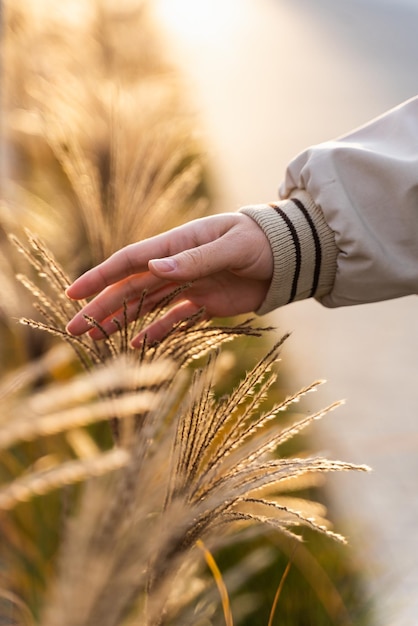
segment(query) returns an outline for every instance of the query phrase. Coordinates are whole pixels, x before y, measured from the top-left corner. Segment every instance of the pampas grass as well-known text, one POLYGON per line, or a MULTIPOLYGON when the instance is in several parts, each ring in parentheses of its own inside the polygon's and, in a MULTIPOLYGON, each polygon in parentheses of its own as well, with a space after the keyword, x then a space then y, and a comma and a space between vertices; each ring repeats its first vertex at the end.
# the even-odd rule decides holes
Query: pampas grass
MULTIPOLYGON (((277 448, 337 407, 337 403, 316 414, 300 418, 291 409, 300 398, 318 388, 319 382, 274 403, 278 359, 286 337, 271 339, 275 329, 259 327, 254 320, 234 320, 224 325, 204 320, 204 311, 175 325, 159 343, 132 350, 129 339, 165 312, 177 294, 176 290, 144 316, 140 298, 134 322, 115 322, 115 332, 97 343, 88 336, 73 337, 64 330, 68 321, 85 303, 66 299, 65 291, 74 276, 122 246, 208 211, 207 173, 175 73, 160 56, 160 42, 148 18, 145 2, 94 3, 74 2, 82 19, 63 21, 57 4, 14 0, 5 3, 5 65, 7 69, 7 116, 6 151, 15 158, 3 186, 0 214, 2 282, 10 293, 0 311, 5 376, 0 386, 2 413, 0 417, 0 586, 3 590, 0 616, 10 623, 46 626, 144 626, 209 624, 218 600, 202 574, 201 543, 209 553, 261 528, 268 528, 294 544, 300 544, 306 531, 343 542, 343 537, 332 529, 323 506, 295 493, 327 472, 368 469, 315 456, 280 454, 277 448), (243 342, 251 339, 267 349, 221 397, 218 391, 226 342, 243 342)), ((237 588, 248 571, 263 567, 267 555, 249 557, 241 565, 216 575, 237 588)))
MULTIPOLYGON (((58 295, 69 283, 64 273, 42 243, 30 236, 31 249, 17 245, 52 290, 52 296, 22 278, 37 300, 45 321, 23 320, 38 330, 51 332, 75 347, 75 352, 88 372, 56 389, 41 391, 13 409, 23 415, 1 425, 0 443, 3 447, 78 428, 97 421, 116 421, 116 448, 87 459, 57 463, 54 467, 16 479, 0 491, 0 508, 8 509, 27 499, 79 481, 85 484, 75 511, 68 522, 61 551, 61 565, 46 600, 40 625, 118 626, 131 614, 143 625, 168 623, 177 573, 184 569, 199 540, 215 546, 231 525, 267 524, 298 541, 302 536, 294 530, 305 526, 343 542, 309 502, 287 497, 288 484, 307 474, 368 468, 322 458, 278 458, 271 456, 277 447, 334 408, 338 404, 281 428, 279 415, 318 385, 313 384, 263 412, 262 405, 276 377, 275 367, 284 337, 251 369, 228 397, 216 398, 214 381, 219 344, 238 335, 260 335, 270 329, 254 328, 247 323, 221 329, 195 318, 183 321, 156 346, 145 346, 137 355, 124 338, 131 333, 129 327, 118 330, 120 338, 109 337, 97 344, 89 338, 75 338, 65 332, 68 315, 73 313, 75 304, 58 295), (187 366, 196 356, 205 359, 202 366, 187 374, 187 366), (101 482, 92 479, 97 475, 113 472, 113 480, 101 482)), ((152 313, 154 317, 164 312, 166 301, 152 313)), ((175 611, 183 600, 178 596, 175 611)))

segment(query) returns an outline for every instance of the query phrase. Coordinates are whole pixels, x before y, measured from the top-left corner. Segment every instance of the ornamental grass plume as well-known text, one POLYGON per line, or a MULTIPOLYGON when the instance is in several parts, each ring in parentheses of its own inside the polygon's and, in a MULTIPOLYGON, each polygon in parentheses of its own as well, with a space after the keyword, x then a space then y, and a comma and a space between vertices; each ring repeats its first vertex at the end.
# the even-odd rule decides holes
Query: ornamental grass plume
POLYGON ((31 328, 17 330, 13 320, 33 311, 26 290, 17 288, 14 277, 23 262, 8 243, 6 234, 13 233, 23 240, 26 228, 42 239, 73 277, 128 243, 156 234, 162 227, 177 226, 186 217, 201 216, 208 211, 208 166, 203 167, 202 151, 176 70, 164 59, 162 42, 144 0, 122 0, 117 3, 104 1, 89 3, 79 0, 64 4, 46 0, 4 0, 3 5, 2 70, 2 117, 0 150, 0 269, 5 297, 0 305, 0 366, 20 367, 25 361, 41 356, 52 344, 44 335, 32 332, 31 328))
MULTIPOLYGON (((310 502, 288 498, 289 484, 306 475, 367 468, 319 457, 277 457, 275 449, 338 405, 281 427, 281 414, 304 395, 317 387, 318 382, 263 411, 263 402, 276 378, 275 366, 285 337, 276 343, 227 397, 216 398, 216 366, 220 344, 239 335, 261 335, 271 329, 254 327, 247 322, 220 328, 196 317, 182 321, 155 346, 144 345, 138 354, 130 346, 128 339, 137 324, 147 324, 147 315, 118 329, 116 335, 96 343, 89 337, 73 337, 64 330, 68 319, 81 304, 66 299, 67 277, 40 240, 30 235, 28 247, 16 241, 17 246, 48 285, 44 290, 20 276, 22 283, 34 294, 43 322, 23 318, 22 322, 60 337, 73 347, 86 372, 61 385, 12 401, 17 385, 3 389, 3 402, 9 403, 8 418, 0 423, 0 446, 5 450, 17 444, 83 428, 96 422, 113 423, 114 444, 86 458, 55 462, 50 468, 29 472, 1 488, 0 508, 7 511, 26 500, 78 482, 84 486, 68 507, 57 572, 49 586, 38 623, 44 626, 115 626, 131 622, 152 626, 169 622, 174 611, 178 617, 184 599, 176 591, 176 576, 187 571, 195 554, 197 541, 216 547, 231 525, 266 524, 299 541, 303 536, 296 530, 306 526, 342 542, 310 502), (192 369, 186 367, 198 357, 201 365, 192 369), (110 474, 106 480, 96 478, 110 474)), ((162 301, 149 316, 162 315, 168 302, 162 301)))
MULTIPOLYGON (((134 352, 129 340, 164 312, 179 292, 175 291, 144 316, 140 299, 135 321, 115 322, 115 333, 96 343, 88 336, 74 337, 65 332, 66 323, 85 303, 67 300, 65 293, 71 278, 120 247, 207 211, 208 199, 207 175, 175 75, 160 58, 160 42, 147 18, 145 1, 72 3, 81 13, 81 22, 62 22, 62 3, 21 0, 5 0, 5 61, 8 97, 6 149, 21 166, 4 181, 0 211, 2 283, 11 295, 0 307, 2 364, 0 435, 0 622, 46 626, 140 626, 209 624, 213 618, 213 593, 201 573, 201 541, 209 551, 234 542, 236 537, 261 527, 273 529, 290 541, 302 542, 304 528, 343 542, 343 537, 331 530, 323 506, 294 494, 309 480, 330 471, 365 470, 363 466, 304 455, 279 455, 277 448, 338 405, 299 420, 291 412, 294 402, 318 387, 318 382, 272 405, 277 360, 285 337, 275 342, 234 387, 219 397, 224 343, 252 338, 265 346, 274 329, 256 326, 253 319, 222 325, 204 320, 204 311, 177 324, 159 343, 134 352), (13 267, 19 282, 11 278, 13 267)), ((248 569, 263 567, 263 559, 247 558, 248 569)), ((225 580, 242 579, 245 565, 225 580)))
POLYGON ((6 0, 4 11, 5 116, 7 120, 4 130, 5 149, 13 156, 12 165, 3 181, 1 221, 18 233, 22 223, 38 233, 44 232, 44 238, 50 245, 60 237, 66 265, 74 275, 100 261, 127 243, 156 234, 164 223, 167 228, 178 224, 183 215, 201 215, 207 211, 207 189, 208 167, 202 168, 202 152, 176 71, 165 61, 161 39, 144 0, 122 0, 116 4, 108 1, 92 3, 73 0, 69 9, 48 0, 6 0))

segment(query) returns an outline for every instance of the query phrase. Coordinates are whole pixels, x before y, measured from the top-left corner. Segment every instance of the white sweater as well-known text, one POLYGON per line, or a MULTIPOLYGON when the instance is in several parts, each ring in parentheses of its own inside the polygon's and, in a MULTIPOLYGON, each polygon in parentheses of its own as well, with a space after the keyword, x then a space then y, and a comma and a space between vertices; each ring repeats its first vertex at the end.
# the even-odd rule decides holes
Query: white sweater
POLYGON ((334 307, 378 301, 418 293, 418 97, 415 97, 347 135, 308 149, 291 161, 279 191, 280 200, 274 203, 241 208, 241 211, 253 218, 265 232, 272 248, 274 259, 274 275, 265 301, 257 312, 262 314, 290 302, 313 296, 326 306, 334 307))

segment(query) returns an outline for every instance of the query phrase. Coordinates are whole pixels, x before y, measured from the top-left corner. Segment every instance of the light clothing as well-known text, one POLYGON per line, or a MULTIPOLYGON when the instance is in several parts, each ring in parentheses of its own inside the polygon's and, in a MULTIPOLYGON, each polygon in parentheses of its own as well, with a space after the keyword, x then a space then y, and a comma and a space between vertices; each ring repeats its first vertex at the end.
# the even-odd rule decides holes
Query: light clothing
POLYGON ((326 306, 333 307, 379 301, 418 293, 418 97, 415 97, 347 135, 307 149, 290 162, 279 192, 280 200, 271 204, 246 207, 240 210, 254 219, 266 233, 272 248, 274 259, 274 275, 265 301, 257 312, 262 314, 292 301, 313 296, 326 306))

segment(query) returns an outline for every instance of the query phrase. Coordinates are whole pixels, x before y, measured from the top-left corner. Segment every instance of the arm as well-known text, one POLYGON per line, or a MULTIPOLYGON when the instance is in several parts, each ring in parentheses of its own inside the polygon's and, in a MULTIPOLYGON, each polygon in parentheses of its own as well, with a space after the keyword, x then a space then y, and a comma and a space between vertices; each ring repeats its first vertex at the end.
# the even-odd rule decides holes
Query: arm
MULTIPOLYGON (((322 212, 316 207, 306 192, 299 192, 292 200, 242 208, 239 213, 227 213, 196 220, 157 236, 127 246, 81 276, 67 290, 67 295, 75 300, 98 295, 67 324, 67 331, 77 336, 87 331, 96 339, 101 338, 100 330, 91 327, 85 316, 95 318, 109 335, 116 330, 115 318, 122 324, 125 313, 121 305, 126 302, 129 322, 134 318, 142 293, 146 290, 147 296, 141 311, 145 314, 178 285, 192 281, 191 286, 177 298, 169 312, 146 330, 149 341, 158 340, 174 324, 204 307, 208 318, 234 315, 251 312, 264 313, 294 300, 328 293, 333 284, 337 251, 332 232, 325 222, 322 212), (301 259, 294 259, 295 236, 298 243, 301 259)), ((133 340, 133 345, 140 345, 144 332, 133 340)))
MULTIPOLYGON (((102 335, 97 328, 92 329, 84 316, 89 316, 100 322, 106 332, 111 333, 116 330, 115 318, 123 324, 124 316, 123 303, 127 302, 128 320, 135 319, 142 294, 146 289, 147 295, 141 312, 145 313, 149 311, 178 285, 193 281, 189 288, 180 294, 167 314, 146 330, 149 341, 157 340, 174 324, 204 307, 207 317, 228 316, 244 313, 258 309, 265 298, 271 279, 273 262, 270 247, 264 233, 250 217, 239 213, 226 213, 192 221, 160 235, 127 246, 81 276, 67 289, 67 295, 75 300, 98 294, 67 324, 67 330, 77 336, 89 330, 92 337, 98 339, 102 335)), ((143 334, 133 340, 133 345, 140 345, 143 334)))
POLYGON ((290 163, 280 193, 282 198, 292 196, 296 189, 306 189, 334 233, 338 252, 335 280, 331 290, 318 298, 324 305, 332 307, 378 301, 418 293, 418 97, 406 102, 348 135, 305 151, 290 163))
MULTIPOLYGON (((218 215, 191 222, 153 238, 127 246, 76 280, 67 290, 68 296, 77 299, 97 295, 68 325, 68 332, 81 334, 90 328, 83 315, 94 317, 109 333, 116 329, 112 318, 122 319, 122 301, 128 302, 128 317, 133 315, 143 290, 147 290, 145 310, 149 310, 176 285, 193 280, 191 287, 180 296, 166 316, 146 331, 150 340, 159 338, 174 323, 204 306, 208 317, 233 315, 253 311, 262 314, 289 302, 313 296, 328 306, 364 303, 407 295, 418 292, 418 99, 413 99, 345 137, 310 148, 294 159, 288 167, 278 202, 241 209, 239 213, 218 215)), ((101 334, 94 328, 90 334, 97 339, 101 334)), ((138 345, 140 337, 132 343, 138 345)))
POLYGON ((274 256, 274 272, 270 289, 258 313, 265 313, 287 302, 313 296, 326 306, 333 307, 379 301, 418 293, 418 97, 408 101, 351 133, 336 140, 313 146, 296 157, 288 166, 284 182, 280 188, 280 202, 262 207, 249 207, 241 210, 256 220, 268 237, 274 256), (308 225, 302 212, 309 215, 313 223, 308 225))

